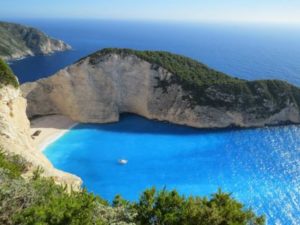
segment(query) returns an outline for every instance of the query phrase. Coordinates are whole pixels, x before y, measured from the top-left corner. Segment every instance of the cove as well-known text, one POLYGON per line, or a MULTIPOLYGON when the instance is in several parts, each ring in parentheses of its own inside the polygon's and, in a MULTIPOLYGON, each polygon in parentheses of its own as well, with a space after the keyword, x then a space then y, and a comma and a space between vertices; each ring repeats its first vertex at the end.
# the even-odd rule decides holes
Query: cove
POLYGON ((287 126, 240 130, 202 130, 155 121, 151 121, 135 115, 127 114, 121 116, 120 122, 109 124, 79 124, 45 149, 44 153, 57 168, 80 176, 88 190, 97 194, 111 201, 116 194, 121 194, 125 199, 136 200, 144 189, 154 186, 158 188, 177 189, 181 194, 207 196, 215 192, 220 188, 224 191, 232 193, 235 198, 252 207, 256 212, 265 214, 269 224, 279 224, 286 225, 300 224, 300 126, 287 126), (129 162, 125 166, 118 163, 118 159, 125 159, 129 162))

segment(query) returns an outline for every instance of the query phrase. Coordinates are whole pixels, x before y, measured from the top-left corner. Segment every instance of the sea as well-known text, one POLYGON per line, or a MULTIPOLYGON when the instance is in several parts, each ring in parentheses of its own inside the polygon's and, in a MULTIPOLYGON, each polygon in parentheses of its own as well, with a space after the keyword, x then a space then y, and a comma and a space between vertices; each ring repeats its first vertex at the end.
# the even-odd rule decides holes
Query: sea
MULTIPOLYGON (((120 122, 111 124, 79 124, 43 151, 57 168, 73 173, 81 177, 87 189, 111 201, 116 194, 121 194, 124 198, 134 201, 138 200, 139 196, 144 189, 154 186, 158 188, 177 189, 182 195, 192 195, 209 196, 220 188, 224 191, 232 193, 232 196, 254 210, 257 214, 266 214, 268 225, 300 225, 300 126, 296 125, 241 130, 237 129, 221 130, 201 130, 148 120, 136 115, 125 114, 121 116, 120 122), (126 165, 118 164, 119 159, 129 160, 126 165)), ((223 24, 189 23, 131 21, 87 20, 29 20, 13 19, 12 21, 36 27, 53 37, 62 39, 74 48, 70 51, 58 53, 47 56, 36 56, 11 62, 10 65, 21 83, 33 81, 50 75, 83 57, 100 49, 113 47, 143 50, 160 50, 188 56, 209 66, 233 76, 248 80, 263 79, 281 79, 300 87, 300 26, 293 25, 249 24, 223 24)))
POLYGON ((81 177, 87 190, 99 195, 103 198, 112 201, 115 195, 120 194, 127 200, 137 201, 140 195, 145 189, 153 187, 170 190, 175 189, 185 196, 205 196, 209 197, 220 189, 225 192, 232 193, 232 197, 245 204, 246 208, 252 208, 256 213, 265 215, 269 225, 300 225, 300 126, 287 126, 240 130, 235 129, 227 130, 200 130, 177 125, 148 120, 138 115, 122 115, 119 123, 97 125, 93 124, 81 124, 75 127, 61 138, 46 148, 44 152, 56 168, 75 174, 81 177), (120 158, 128 161, 125 165, 119 163, 120 158))
POLYGON ((120 48, 131 48, 141 50, 162 50, 187 56, 199 61, 215 69, 236 77, 252 80, 259 79, 281 79, 300 86, 300 26, 292 25, 241 24, 221 24, 158 22, 108 21, 98 20, 59 20, 13 19, 10 21, 20 23, 38 28, 53 37, 63 40, 72 46, 73 50, 48 56, 36 56, 17 61, 11 62, 11 67, 22 83, 48 76, 84 57, 100 49, 113 47, 120 48))

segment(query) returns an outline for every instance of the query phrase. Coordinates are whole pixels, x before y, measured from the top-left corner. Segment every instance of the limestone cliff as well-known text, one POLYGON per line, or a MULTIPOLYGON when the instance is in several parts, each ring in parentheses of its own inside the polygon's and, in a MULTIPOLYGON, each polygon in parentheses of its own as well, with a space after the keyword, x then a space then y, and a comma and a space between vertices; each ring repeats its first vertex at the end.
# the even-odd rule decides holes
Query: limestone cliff
POLYGON ((28 56, 50 54, 59 51, 63 51, 71 49, 71 47, 62 41, 54 39, 48 36, 44 33, 34 28, 12 23, 0 22, 0 58, 7 60, 11 60, 21 58, 28 56))
POLYGON ((68 116, 75 121, 87 123, 104 123, 118 121, 120 113, 128 112, 135 113, 150 119, 154 119, 201 128, 221 128, 233 126, 242 127, 252 127, 290 123, 300 123, 299 107, 300 103, 300 89, 281 81, 248 81, 237 79, 211 69, 200 63, 184 57, 163 52, 143 52, 124 49, 105 49, 89 56, 62 70, 51 77, 22 85, 22 90, 28 101, 27 113, 29 117, 54 114, 60 114, 68 116))
MULTIPOLYGON (((0 148, 6 152, 20 155, 31 164, 31 169, 39 167, 43 168, 45 175, 53 177, 57 182, 71 185, 75 187, 79 187, 81 183, 81 180, 75 176, 63 172, 55 169, 45 156, 40 151, 35 148, 30 135, 30 123, 26 114, 26 100, 22 97, 20 89, 14 85, 15 83, 11 76, 11 71, 5 72, 5 67, 0 66, 0 148), (11 77, 9 78, 3 79, 6 77, 11 77)), ((4 65, 3 62, 0 61, 0 65, 4 65)))

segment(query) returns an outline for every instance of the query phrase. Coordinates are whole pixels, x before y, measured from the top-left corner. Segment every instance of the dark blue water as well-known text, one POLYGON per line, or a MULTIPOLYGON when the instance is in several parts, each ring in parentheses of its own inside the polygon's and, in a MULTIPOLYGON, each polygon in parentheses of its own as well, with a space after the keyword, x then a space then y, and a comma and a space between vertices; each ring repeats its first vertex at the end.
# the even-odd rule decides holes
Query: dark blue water
POLYGON ((300 126, 292 126, 258 129, 240 130, 206 131, 147 120, 137 116, 127 115, 122 117, 119 123, 99 125, 79 125, 46 149, 45 153, 57 168, 76 174, 81 177, 88 190, 94 192, 111 201, 116 194, 122 194, 126 199, 136 200, 143 189, 155 186, 159 188, 176 189, 185 195, 210 195, 220 187, 225 191, 232 192, 233 196, 247 205, 253 207, 256 212, 265 214, 268 219, 268 224, 296 225, 300 224, 300 126), (118 159, 128 159, 128 165, 118 165, 118 159))
POLYGON ((55 54, 51 56, 37 56, 14 62, 12 68, 22 82, 35 80, 52 74, 79 59, 97 50, 108 47, 114 47, 155 50, 163 50, 181 54, 191 57, 219 70, 238 77, 249 79, 258 79, 273 78, 286 80, 300 86, 300 27, 294 26, 257 25, 203 24, 133 22, 78 20, 14 20, 39 28, 52 36, 64 40, 73 46, 74 50, 68 52, 55 54))
MULTIPOLYGON (((230 192, 238 199, 253 207, 257 212, 266 214, 269 220, 269 224, 296 225, 300 224, 300 126, 295 126, 237 131, 208 132, 145 120, 135 116, 125 116, 120 123, 105 125, 79 125, 48 148, 45 153, 58 168, 80 175, 89 190, 99 194, 105 198, 110 199, 118 193, 129 199, 137 199, 139 193, 146 188, 154 185, 158 187, 177 188, 181 193, 188 194, 208 195, 216 191, 218 187, 230 192), (116 161, 121 158, 129 159, 127 166, 120 166, 116 161)), ((37 56, 14 62, 11 65, 21 82, 32 81, 52 74, 79 59, 97 50, 108 47, 114 47, 155 50, 164 50, 189 56, 219 70, 241 78, 254 79, 276 78, 285 80, 300 86, 300 27, 290 26, 283 26, 212 24, 188 24, 108 21, 72 20, 16 20, 38 28, 54 37, 64 40, 73 46, 73 50, 48 56, 37 56)))

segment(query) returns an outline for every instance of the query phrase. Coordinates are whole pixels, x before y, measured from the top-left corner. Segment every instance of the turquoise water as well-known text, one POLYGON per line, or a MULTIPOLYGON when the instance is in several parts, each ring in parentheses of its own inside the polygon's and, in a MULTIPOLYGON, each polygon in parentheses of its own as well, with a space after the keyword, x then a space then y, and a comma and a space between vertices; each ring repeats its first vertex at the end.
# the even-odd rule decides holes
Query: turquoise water
POLYGON ((190 195, 208 195, 216 191, 220 186, 224 191, 232 192, 234 197, 252 207, 256 212, 267 214, 268 224, 300 225, 300 126, 289 126, 258 129, 238 130, 206 131, 147 120, 141 117, 133 115, 123 115, 119 123, 99 125, 87 124, 80 124, 46 149, 45 154, 57 168, 76 174, 82 178, 87 189, 107 199, 111 200, 118 193, 131 200, 136 200, 143 189, 153 186, 170 189, 175 188, 183 194, 190 195), (128 159, 128 165, 118 165, 118 159, 128 159))

